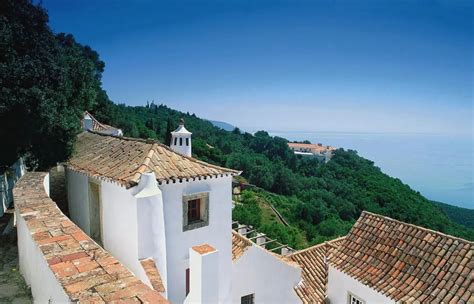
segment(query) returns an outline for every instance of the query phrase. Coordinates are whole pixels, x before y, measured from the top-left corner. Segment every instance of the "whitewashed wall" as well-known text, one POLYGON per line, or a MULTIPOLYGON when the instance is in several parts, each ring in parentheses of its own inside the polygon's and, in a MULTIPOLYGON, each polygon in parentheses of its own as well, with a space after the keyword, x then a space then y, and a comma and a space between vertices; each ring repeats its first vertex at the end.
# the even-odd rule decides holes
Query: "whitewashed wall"
POLYGON ((232 274, 232 303, 241 303, 241 297, 250 294, 255 294, 255 303, 278 303, 282 304, 291 303, 301 303, 300 299, 293 288, 301 281, 301 268, 287 264, 277 257, 256 246, 250 246, 244 253, 233 265, 232 274))
MULTIPOLYGON (((219 250, 219 303, 229 303, 231 298, 231 281, 230 274, 232 269, 231 254, 231 214, 232 206, 231 187, 232 177, 226 177, 214 178, 198 181, 164 184, 160 186, 163 196, 164 221, 166 234, 167 286, 167 297, 173 303, 183 303, 185 296, 185 271, 189 266, 189 248, 206 243, 219 250), (183 195, 209 191, 209 225, 204 227, 183 232, 183 195)), ((161 258, 156 256, 155 260, 161 258)))
MULTIPOLYGON (((18 210, 15 210, 16 214, 19 258, 20 270, 26 282, 31 288, 33 299, 35 303, 70 303, 69 298, 55 277, 52 271, 46 261, 42 252, 32 238, 29 230, 23 217, 18 214, 18 210)), ((48 175, 46 176, 44 185, 49 185, 48 175)), ((46 193, 48 193, 49 189, 45 189, 46 193)))
POLYGON ((149 284, 149 281, 144 270, 140 263, 138 253, 138 227, 137 200, 132 194, 133 188, 128 190, 114 183, 102 181, 101 186, 102 227, 102 231, 103 247, 134 273, 137 277, 145 283, 149 284))
POLYGON ((89 177, 83 174, 78 173, 67 169, 66 177, 68 202, 68 207, 70 218, 73 222, 81 228, 86 234, 90 235, 90 226, 89 203, 88 181, 89 177))
POLYGON ((329 266, 328 281, 328 293, 327 291, 328 298, 331 304, 348 303, 348 294, 349 292, 365 301, 365 304, 377 304, 394 303, 396 302, 386 297, 380 293, 361 283, 353 278, 331 266, 329 266))
MULTIPOLYGON (((138 250, 137 203, 132 194, 132 190, 128 190, 114 183, 103 181, 99 181, 100 185, 100 191, 101 207, 102 213, 101 217, 103 248, 108 251, 145 283, 149 285, 149 281, 138 259, 138 250)), ((89 181, 90 177, 67 169, 67 187, 70 217, 72 221, 78 225, 86 234, 90 235, 89 192, 89 181)))

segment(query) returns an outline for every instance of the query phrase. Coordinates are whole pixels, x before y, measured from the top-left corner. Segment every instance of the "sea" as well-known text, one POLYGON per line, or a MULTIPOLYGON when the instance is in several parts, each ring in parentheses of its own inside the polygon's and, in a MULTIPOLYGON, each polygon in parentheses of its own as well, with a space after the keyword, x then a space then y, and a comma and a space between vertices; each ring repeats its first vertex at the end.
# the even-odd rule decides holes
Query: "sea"
POLYGON ((400 180, 429 199, 465 208, 474 209, 474 184, 473 173, 474 139, 469 136, 453 135, 374 133, 304 132, 270 132, 271 135, 283 137, 291 141, 309 140, 313 143, 320 143, 346 149, 356 150, 360 156, 372 160, 385 173, 400 180))

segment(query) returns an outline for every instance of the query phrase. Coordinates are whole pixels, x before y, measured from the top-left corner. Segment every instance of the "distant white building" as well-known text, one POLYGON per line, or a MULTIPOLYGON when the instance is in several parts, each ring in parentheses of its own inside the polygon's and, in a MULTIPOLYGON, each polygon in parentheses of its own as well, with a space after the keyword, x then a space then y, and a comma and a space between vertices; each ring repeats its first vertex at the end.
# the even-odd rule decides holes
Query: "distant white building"
POLYGON ((297 155, 315 157, 323 161, 328 162, 331 158, 336 148, 329 146, 325 146, 320 143, 316 144, 298 143, 291 143, 291 142, 287 144, 291 150, 297 155))

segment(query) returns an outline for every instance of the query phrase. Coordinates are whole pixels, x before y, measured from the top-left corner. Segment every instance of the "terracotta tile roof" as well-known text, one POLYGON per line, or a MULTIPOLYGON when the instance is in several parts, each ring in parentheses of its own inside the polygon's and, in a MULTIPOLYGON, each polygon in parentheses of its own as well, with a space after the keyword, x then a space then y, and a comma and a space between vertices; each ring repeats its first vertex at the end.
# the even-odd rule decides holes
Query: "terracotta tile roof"
MULTIPOLYGON (((102 133, 109 134, 113 134, 117 133, 119 129, 99 122, 93 115, 86 111, 84 112, 84 116, 88 115, 92 120, 92 131, 100 132, 102 133)), ((81 119, 81 127, 84 128, 84 119, 81 119)))
POLYGON ((238 233, 234 231, 232 231, 232 260, 235 261, 239 259, 247 249, 248 247, 253 245, 253 243, 248 239, 238 233))
MULTIPOLYGON (((14 189, 14 198, 16 213, 19 221, 25 221, 30 237, 38 249, 38 254, 42 254, 49 267, 71 302, 90 303, 120 302, 169 303, 161 295, 144 284, 116 259, 91 239, 77 226, 62 213, 55 203, 47 195, 44 189, 44 181, 47 173, 37 172, 28 172, 19 180, 14 189)), ((20 234, 18 238, 25 238, 24 234, 20 234)))
POLYGON ((364 284, 380 292, 393 300, 402 302, 443 303, 474 303, 473 289, 474 243, 465 240, 368 212, 364 211, 331 259, 330 264, 364 284))
POLYGON ((342 237, 331 241, 316 245, 300 251, 296 252, 286 257, 299 264, 302 270, 302 282, 295 290, 303 303, 323 303, 326 296, 328 269, 326 261, 328 256, 329 258, 335 250, 343 241, 344 237, 342 237))
POLYGON ((174 152, 170 148, 155 141, 105 135, 92 132, 84 132, 77 136, 74 152, 67 164, 70 169, 93 176, 114 181, 129 188, 135 186, 144 172, 154 172, 158 182, 179 181, 198 178, 206 178, 238 174, 237 171, 209 164, 174 152))
POLYGON ((146 274, 149 279, 153 289, 159 292, 164 292, 165 290, 164 286, 162 282, 160 274, 153 259, 154 258, 149 258, 145 259, 139 260, 146 274))
POLYGON ((208 244, 201 244, 203 245, 193 246, 192 249, 201 255, 204 255, 208 253, 215 252, 216 250, 216 249, 208 244))

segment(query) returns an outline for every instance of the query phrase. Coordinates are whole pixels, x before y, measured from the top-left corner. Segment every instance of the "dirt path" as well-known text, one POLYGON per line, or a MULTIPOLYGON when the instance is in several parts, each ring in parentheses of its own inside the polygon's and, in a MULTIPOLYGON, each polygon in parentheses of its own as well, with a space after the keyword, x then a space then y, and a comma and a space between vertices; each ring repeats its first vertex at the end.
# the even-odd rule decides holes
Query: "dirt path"
POLYGON ((18 252, 16 234, 16 229, 14 229, 10 234, 5 236, 3 235, 0 236, 0 303, 16 303, 14 304, 32 303, 31 293, 19 271, 18 252))

